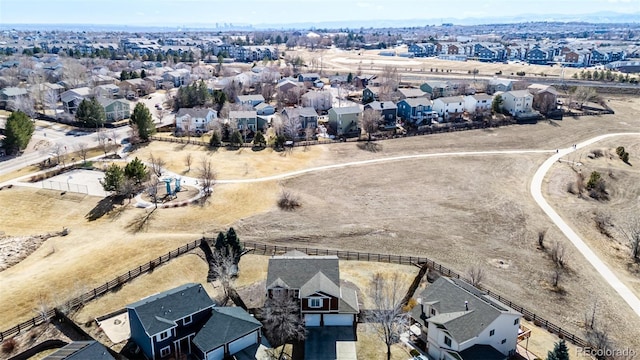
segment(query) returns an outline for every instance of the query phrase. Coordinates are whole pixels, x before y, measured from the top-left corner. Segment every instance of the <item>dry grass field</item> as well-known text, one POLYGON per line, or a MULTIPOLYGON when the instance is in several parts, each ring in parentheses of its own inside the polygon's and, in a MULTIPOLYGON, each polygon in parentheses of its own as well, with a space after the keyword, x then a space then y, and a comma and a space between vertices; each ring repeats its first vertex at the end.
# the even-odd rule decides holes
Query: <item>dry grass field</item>
MULTIPOLYGON (((95 221, 87 221, 84 216, 99 203, 100 198, 63 196, 56 192, 15 187, 1 190, 0 230, 9 235, 26 235, 70 228, 71 233, 66 237, 52 238, 22 262, 0 273, 0 324, 10 325, 34 316, 40 302, 53 306, 192 240, 234 226, 242 240, 408 255, 425 255, 462 273, 472 264, 482 265, 487 273, 486 285, 576 332, 580 332, 580 323, 591 304, 584 299, 602 299, 599 316, 617 342, 640 348, 636 333, 640 322, 621 299, 614 295, 591 266, 575 252, 532 200, 529 191, 529 179, 548 155, 544 154, 497 155, 441 157, 353 167, 314 173, 280 182, 216 185, 213 195, 205 205, 157 210, 140 232, 132 227, 146 211, 124 205, 95 221), (546 228, 548 239, 562 242, 567 246, 570 272, 560 280, 565 294, 550 291, 551 261, 545 253, 536 249, 535 238, 538 231, 546 228), (303 207, 293 212, 283 212, 274 205, 282 187, 300 195, 303 207)), ((616 98, 609 102, 617 113, 612 116, 570 118, 555 122, 382 141, 379 153, 363 152, 352 143, 312 147, 306 152, 298 147, 288 156, 269 151, 203 152, 194 147, 178 148, 173 144, 155 142, 133 155, 142 157, 151 150, 166 157, 171 169, 179 173, 185 170, 183 158, 189 152, 211 156, 220 179, 253 178, 315 166, 410 154, 461 151, 513 149, 557 149, 603 133, 636 131, 640 122, 637 117, 640 99, 616 98)), ((563 180, 557 180, 560 190, 553 192, 550 184, 550 199, 561 212, 563 202, 573 201, 581 211, 588 211, 589 200, 564 199, 563 180)), ((620 170, 621 181, 637 190, 634 166, 625 171, 620 170)), ((623 145, 632 153, 631 164, 638 158, 637 140, 627 139, 623 145)), ((592 227, 592 220, 577 215, 577 230, 592 227)), ((361 274, 348 280, 360 287, 369 275, 361 274)), ((150 280, 145 286, 171 286, 150 280)), ((554 170, 553 178, 567 165, 559 164, 554 170)), ((250 272, 261 273, 258 265, 250 272)), ((616 147, 618 141, 613 144, 596 146, 616 147)))

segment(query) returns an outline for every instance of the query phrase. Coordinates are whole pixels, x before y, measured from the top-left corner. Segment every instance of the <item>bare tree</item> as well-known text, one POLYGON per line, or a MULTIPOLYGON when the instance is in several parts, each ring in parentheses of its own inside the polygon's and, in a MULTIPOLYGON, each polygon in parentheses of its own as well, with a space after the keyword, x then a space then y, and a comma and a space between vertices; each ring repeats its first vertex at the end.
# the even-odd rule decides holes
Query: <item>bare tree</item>
POLYGON ((130 144, 134 145, 140 143, 141 141, 137 124, 133 123, 129 126, 131 127, 129 131, 128 130, 129 136, 129 140, 130 144))
POLYGON ((544 242, 546 234, 546 229, 544 230, 539 230, 538 233, 538 245, 540 249, 545 249, 544 242))
POLYGON ((104 128, 99 128, 96 134, 99 146, 103 152, 105 157, 106 157, 108 152, 109 152, 110 147, 109 140, 108 136, 104 128))
POLYGON ((286 343, 304 340, 306 334, 306 330, 300 312, 300 306, 297 299, 289 295, 288 291, 276 291, 271 293, 265 302, 262 315, 265 334, 274 347, 281 347, 280 353, 277 358, 282 360, 284 353, 286 343))
POLYGON ((55 116, 55 111, 57 108, 58 99, 58 95, 56 91, 52 89, 48 90, 44 93, 42 107, 43 105, 43 112, 47 109, 54 110, 54 114, 55 116))
POLYGON ((383 67, 383 68, 379 76, 380 82, 379 101, 388 101, 392 100, 392 93, 396 91, 398 87, 399 82, 398 69, 392 66, 387 65, 383 67))
POLYGON ((225 252, 217 249, 213 249, 212 258, 209 265, 210 277, 220 282, 223 289, 224 299, 221 303, 225 304, 229 299, 233 288, 233 284, 238 275, 238 267, 235 261, 237 255, 231 250, 225 252))
POLYGON ((382 117, 380 113, 371 108, 367 108, 360 117, 360 125, 362 129, 367 135, 367 141, 370 142, 371 140, 371 134, 377 130, 379 125, 382 121, 382 117))
POLYGON ((187 172, 189 172, 190 171, 193 159, 192 153, 187 153, 187 155, 185 157, 185 164, 187 167, 187 172))
POLYGON ((149 160, 151 164, 151 169, 154 174, 159 178, 162 176, 164 169, 163 169, 166 164, 165 160, 159 157, 155 157, 151 152, 149 160))
POLYGON ((305 150, 307 150, 309 143, 313 138, 315 131, 316 130, 311 127, 311 124, 308 124, 304 131, 305 137, 305 150))
POLYGON ((86 159, 89 151, 88 146, 86 143, 77 143, 75 146, 76 151, 77 151, 82 158, 83 159, 83 163, 86 163, 86 159))
POLYGON ((70 87, 75 88, 80 86, 86 82, 87 76, 87 68, 74 59, 68 59, 63 62, 63 79, 70 87))
POLYGON ((213 189, 212 189, 215 182, 215 172, 214 172, 211 160, 205 156, 201 161, 201 166, 199 170, 200 174, 199 173, 202 184, 202 188, 206 196, 210 195, 213 189))
POLYGON ((35 106, 33 99, 29 96, 20 96, 15 99, 8 104, 8 109, 15 111, 21 111, 27 115, 31 118, 35 117, 36 113, 35 106))
POLYGON ((272 100, 275 93, 275 88, 273 84, 267 83, 262 85, 261 93, 263 96, 266 102, 268 102, 272 100))
POLYGON ((633 212, 629 212, 626 216, 626 220, 625 218, 618 227, 618 229, 623 236, 629 243, 631 251, 631 257, 635 262, 639 261, 640 245, 640 217, 637 213, 633 212))
POLYGON ((566 264, 565 253, 565 249, 563 245, 557 241, 555 241, 550 251, 550 255, 552 260, 557 268, 564 268, 566 264))
POLYGON ((484 279, 485 275, 484 270, 482 267, 475 265, 472 266, 467 269, 467 274, 470 280, 471 285, 475 286, 476 288, 484 279))
POLYGON ((157 205, 159 196, 158 191, 158 187, 160 182, 157 176, 151 176, 147 184, 147 192, 151 198, 154 204, 154 210, 157 209, 157 205))
POLYGON ((302 129, 302 124, 299 116, 296 115, 292 116, 284 116, 284 129, 286 136, 295 141, 299 136, 299 134, 302 129))
POLYGON ((62 162, 63 166, 64 166, 66 154, 66 148, 64 145, 60 144, 56 144, 52 149, 51 153, 55 156, 56 160, 56 164, 61 164, 62 162))
POLYGON ((408 323, 409 315, 402 308, 402 299, 401 282, 397 273, 395 273, 389 278, 385 278, 381 273, 376 273, 373 278, 369 290, 369 297, 373 303, 373 307, 367 316, 367 320, 373 325, 379 338, 386 344, 387 350, 387 360, 391 359, 391 346, 399 341, 401 333, 405 330, 408 323))
POLYGON ((559 284, 562 273, 562 269, 559 267, 555 267, 551 275, 552 282, 552 286, 557 289, 559 288, 559 284))

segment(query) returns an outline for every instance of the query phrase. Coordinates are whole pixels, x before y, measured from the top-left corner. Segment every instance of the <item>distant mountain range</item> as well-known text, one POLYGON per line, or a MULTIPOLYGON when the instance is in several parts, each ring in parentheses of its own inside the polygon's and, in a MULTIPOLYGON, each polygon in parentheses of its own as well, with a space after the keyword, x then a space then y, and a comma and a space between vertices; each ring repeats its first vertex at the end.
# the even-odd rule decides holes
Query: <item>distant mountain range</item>
POLYGON ((330 21, 286 23, 236 24, 223 27, 217 27, 213 24, 204 24, 200 23, 188 24, 155 25, 153 24, 132 26, 119 24, 107 25, 85 24, 0 24, 0 30, 12 29, 21 30, 64 30, 87 31, 123 31, 127 32, 142 31, 203 31, 257 30, 278 29, 328 29, 389 28, 420 27, 445 24, 464 25, 501 24, 539 22, 578 22, 598 24, 640 24, 640 13, 631 14, 612 12, 600 12, 589 14, 525 14, 507 17, 432 18, 399 20, 330 21))

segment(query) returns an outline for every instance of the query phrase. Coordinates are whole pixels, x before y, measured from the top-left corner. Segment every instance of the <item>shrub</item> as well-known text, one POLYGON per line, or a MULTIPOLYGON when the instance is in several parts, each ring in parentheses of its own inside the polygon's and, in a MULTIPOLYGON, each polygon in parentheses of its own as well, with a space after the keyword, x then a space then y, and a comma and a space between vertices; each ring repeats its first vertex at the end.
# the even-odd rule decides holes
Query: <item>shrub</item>
POLYGON ((420 352, 415 349, 411 349, 409 353, 411 357, 416 357, 420 355, 420 352))
POLYGON ((302 206, 301 205, 297 196, 288 191, 284 190, 283 190, 278 201, 278 205, 282 210, 291 211, 298 207, 302 206))
POLYGON ((525 76, 526 73, 524 71, 520 71, 516 73, 516 75, 521 76, 525 76))
POLYGON ((620 146, 616 148, 616 154, 620 157, 622 157, 622 153, 623 155, 625 152, 625 148, 621 146, 620 146))
POLYGON ((5 340, 2 345, 2 352, 6 354, 9 354, 13 352, 16 348, 18 344, 16 339, 14 338, 10 338, 6 340, 5 340))
POLYGON ((611 216, 608 214, 599 211, 595 214, 594 219, 596 227, 601 234, 607 236, 605 237, 611 238, 612 236, 608 230, 607 226, 610 226, 611 222, 611 216))
POLYGON ((594 157, 594 158, 598 158, 604 156, 604 154, 602 150, 600 149, 596 149, 592 151, 592 153, 594 157))
POLYGON ((590 176, 590 178, 587 184, 587 189, 589 190, 594 189, 601 180, 601 176, 599 172, 595 171, 593 171, 590 176))
POLYGON ((628 152, 624 152, 621 157, 621 158, 623 162, 628 163, 629 161, 629 154, 628 152))

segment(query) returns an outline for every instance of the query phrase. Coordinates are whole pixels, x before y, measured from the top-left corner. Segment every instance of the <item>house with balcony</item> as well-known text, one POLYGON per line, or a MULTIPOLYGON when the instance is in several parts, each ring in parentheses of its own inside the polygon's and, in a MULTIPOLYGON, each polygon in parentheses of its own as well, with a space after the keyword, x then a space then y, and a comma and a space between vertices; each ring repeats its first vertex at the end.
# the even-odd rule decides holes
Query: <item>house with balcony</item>
POLYGON ((421 90, 430 95, 431 99, 435 99, 439 97, 446 97, 451 96, 455 93, 456 89, 450 82, 446 81, 440 81, 435 80, 431 81, 428 81, 421 85, 420 88, 421 90))
POLYGON ((314 108, 317 113, 325 114, 332 106, 333 97, 330 91, 326 90, 322 90, 318 91, 310 91, 306 93, 301 96, 301 102, 303 107, 309 107, 314 108))
POLYGON ((254 107, 261 103, 265 101, 264 97, 260 94, 256 94, 258 95, 237 95, 236 100, 235 98, 236 103, 238 103, 243 105, 247 105, 251 107, 254 107))
POLYGON ((411 316, 415 324, 409 329, 426 344, 426 349, 431 359, 444 360, 506 360, 516 353, 517 343, 530 335, 530 330, 520 326, 521 314, 462 280, 441 277, 417 296, 418 304, 411 309, 411 316))
POLYGON ((282 110, 283 115, 290 119, 295 118, 299 119, 301 127, 301 131, 307 128, 317 129, 318 123, 318 115, 314 108, 310 107, 288 107, 282 110))
POLYGON ((545 65, 552 61, 553 57, 553 52, 548 49, 543 49, 537 46, 529 50, 526 55, 525 59, 528 63, 533 64, 545 65))
POLYGON ((190 85, 190 71, 187 69, 177 69, 179 70, 170 71, 163 74, 162 77, 164 81, 170 83, 175 87, 179 87, 183 85, 190 85))
POLYGON ((511 91, 513 87, 514 80, 503 78, 494 77, 488 81, 486 90, 487 94, 493 94, 497 92, 502 92, 511 91))
POLYGON ((126 306, 130 324, 131 340, 136 344, 147 359, 183 358, 187 357, 202 360, 221 360, 244 351, 250 352, 257 348, 261 341, 261 324, 241 308, 231 307, 217 307, 201 284, 189 283, 170 290, 153 295, 126 306))
POLYGON ((532 106, 534 110, 536 110, 544 114, 546 114, 558 108, 557 102, 558 98, 558 93, 554 87, 549 85, 539 84, 531 84, 527 89, 533 96, 532 106))
POLYGON ((417 98, 428 98, 429 94, 420 89, 412 88, 398 88, 397 91, 398 94, 400 99, 417 98))
POLYGON ((300 313, 307 327, 319 327, 332 326, 351 327, 355 329, 359 308, 356 290, 341 285, 340 278, 339 260, 337 256, 311 256, 298 251, 293 251, 280 256, 274 256, 269 259, 266 287, 266 293, 268 297, 284 292, 289 296, 294 297, 300 303, 300 313))
POLYGON ((254 109, 253 111, 247 110, 240 111, 229 111, 229 119, 237 124, 238 130, 243 132, 247 130, 251 132, 261 131, 266 127, 266 121, 262 118, 257 116, 257 113, 254 109))
POLYGON ((397 114, 402 120, 413 124, 417 126, 430 125, 433 120, 437 119, 437 113, 433 111, 433 103, 430 99, 422 97, 424 98, 410 98, 402 100, 397 103, 397 114))
POLYGON ((462 116, 464 109, 464 98, 461 96, 454 96, 450 97, 444 97, 438 98, 433 101, 433 110, 437 113, 439 120, 440 118, 444 121, 454 120, 462 116))
POLYGON ((396 129, 397 108, 396 104, 390 101, 386 101, 382 102, 378 101, 375 101, 365 105, 364 109, 371 109, 377 113, 381 117, 382 121, 381 125, 388 129, 396 129))
POLYGON ((464 96, 464 110, 470 114, 479 114, 490 113, 491 111, 493 96, 486 94, 475 94, 471 95, 464 96))
POLYGON ((0 102, 1 108, 6 109, 12 110, 16 108, 16 103, 22 99, 27 98, 28 94, 28 90, 24 88, 12 87, 8 87, 0 90, 0 102))
POLYGON ((124 119, 128 119, 131 114, 131 106, 130 102, 124 99, 116 99, 101 97, 96 97, 97 101, 103 108, 105 112, 106 118, 106 122, 110 123, 119 121, 124 119))
POLYGON ((71 114, 75 113, 80 103, 85 99, 89 99, 93 97, 93 93, 91 89, 87 87, 77 88, 68 90, 62 93, 60 96, 62 103, 63 103, 64 111, 71 114))
POLYGON ((217 118, 217 113, 215 110, 207 108, 180 108, 176 114, 175 119, 176 131, 180 132, 200 135, 209 131, 211 122, 215 121, 217 118))
POLYGON ((408 46, 408 52, 413 53, 415 57, 427 57, 434 56, 436 51, 435 46, 434 44, 430 43, 415 43, 408 46))

